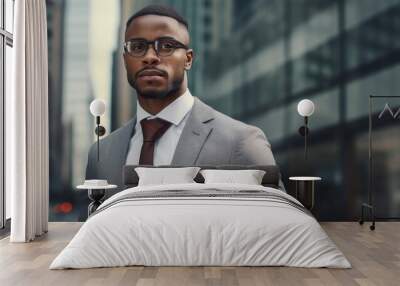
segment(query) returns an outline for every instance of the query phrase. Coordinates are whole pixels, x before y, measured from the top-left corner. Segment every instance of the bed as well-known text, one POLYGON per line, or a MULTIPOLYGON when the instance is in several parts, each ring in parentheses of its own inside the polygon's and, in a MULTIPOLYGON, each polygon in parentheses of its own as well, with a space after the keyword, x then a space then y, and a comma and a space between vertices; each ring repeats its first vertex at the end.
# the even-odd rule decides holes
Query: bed
POLYGON ((139 178, 135 166, 125 166, 123 176, 126 189, 110 197, 91 215, 71 241, 52 262, 49 269, 111 267, 137 265, 152 266, 276 266, 350 268, 350 264, 312 215, 302 204, 279 188, 279 169, 275 166, 201 166, 201 169, 256 169, 265 171, 260 185, 248 184, 205 182, 201 174, 197 174, 192 183, 177 183, 146 185, 138 185, 139 178))

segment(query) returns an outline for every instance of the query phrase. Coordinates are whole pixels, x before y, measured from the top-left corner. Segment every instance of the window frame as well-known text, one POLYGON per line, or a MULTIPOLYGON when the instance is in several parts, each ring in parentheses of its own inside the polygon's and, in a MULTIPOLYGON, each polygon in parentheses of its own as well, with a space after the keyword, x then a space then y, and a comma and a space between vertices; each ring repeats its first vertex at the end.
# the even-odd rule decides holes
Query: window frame
MULTIPOLYGON (((0 10, 1 15, 0 28, 0 59, 1 64, 0 69, 0 137, 0 237, 9 232, 10 226, 10 219, 7 220, 6 214, 6 201, 5 178, 5 130, 6 126, 5 121, 5 102, 6 82, 5 78, 6 68, 6 46, 13 48, 13 34, 6 30, 6 4, 5 0, 0 0, 1 9, 0 10)), ((15 0, 12 0, 12 5, 14 6, 12 10, 14 14, 15 0)))

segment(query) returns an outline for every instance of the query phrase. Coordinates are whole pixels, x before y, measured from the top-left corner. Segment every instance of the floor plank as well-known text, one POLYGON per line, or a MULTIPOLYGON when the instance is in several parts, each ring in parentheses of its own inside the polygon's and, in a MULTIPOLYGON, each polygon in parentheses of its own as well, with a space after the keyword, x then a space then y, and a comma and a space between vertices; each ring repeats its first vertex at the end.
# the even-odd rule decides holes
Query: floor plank
POLYGON ((232 286, 299 285, 311 286, 318 285, 382 285, 386 286, 399 285, 397 278, 400 271, 400 222, 378 222, 375 231, 370 231, 367 225, 360 226, 355 222, 337 222, 321 223, 325 231, 344 253, 352 264, 353 269, 316 269, 281 267, 145 267, 141 266, 76 270, 64 270, 50 271, 48 267, 57 254, 61 251, 80 228, 82 223, 70 223, 60 222, 49 224, 49 232, 45 235, 30 243, 9 243, 9 238, 0 239, 0 285, 68 285, 125 285, 148 286, 170 286, 191 285, 206 286, 227 285, 232 286))

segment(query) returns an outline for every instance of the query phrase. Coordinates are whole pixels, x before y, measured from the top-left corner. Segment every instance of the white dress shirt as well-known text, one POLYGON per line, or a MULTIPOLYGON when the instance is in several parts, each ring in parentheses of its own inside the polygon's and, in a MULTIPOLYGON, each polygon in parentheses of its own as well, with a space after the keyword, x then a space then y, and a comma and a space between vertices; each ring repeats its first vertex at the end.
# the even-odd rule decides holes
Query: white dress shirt
POLYGON ((140 121, 145 118, 150 119, 159 118, 172 123, 165 133, 155 142, 153 165, 167 165, 171 164, 173 156, 181 134, 191 110, 194 102, 194 99, 189 90, 190 89, 186 89, 185 93, 176 99, 157 114, 156 115, 152 115, 143 109, 137 100, 137 117, 134 136, 131 139, 129 149, 126 160, 126 165, 138 165, 143 141, 143 135, 140 121))

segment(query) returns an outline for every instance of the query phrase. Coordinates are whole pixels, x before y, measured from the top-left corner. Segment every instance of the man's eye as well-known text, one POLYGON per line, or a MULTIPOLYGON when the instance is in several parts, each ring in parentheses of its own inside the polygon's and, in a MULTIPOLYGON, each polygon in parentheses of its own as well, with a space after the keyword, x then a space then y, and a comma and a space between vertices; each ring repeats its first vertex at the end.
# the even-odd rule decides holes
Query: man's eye
POLYGON ((174 44, 171 42, 162 42, 161 44, 160 42, 160 47, 163 49, 172 49, 174 48, 174 44))
POLYGON ((132 51, 140 51, 144 49, 145 49, 145 44, 143 43, 131 43, 130 47, 132 51))

